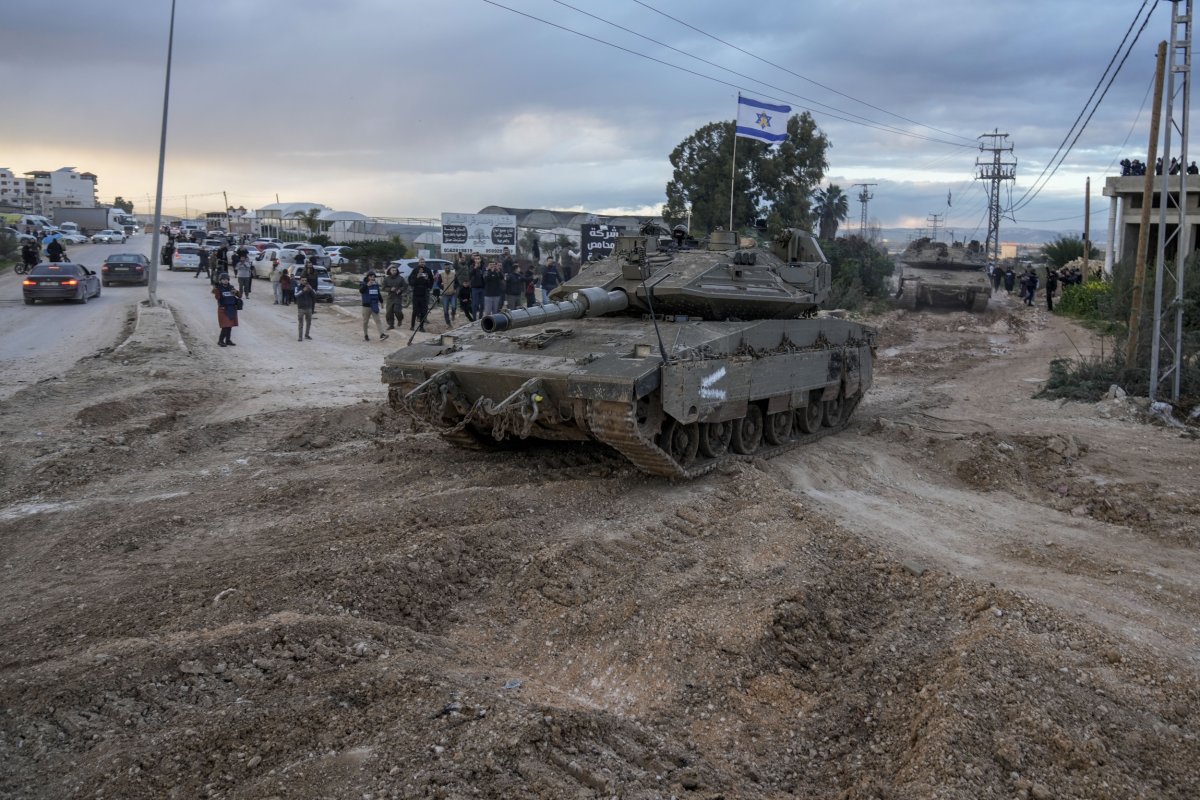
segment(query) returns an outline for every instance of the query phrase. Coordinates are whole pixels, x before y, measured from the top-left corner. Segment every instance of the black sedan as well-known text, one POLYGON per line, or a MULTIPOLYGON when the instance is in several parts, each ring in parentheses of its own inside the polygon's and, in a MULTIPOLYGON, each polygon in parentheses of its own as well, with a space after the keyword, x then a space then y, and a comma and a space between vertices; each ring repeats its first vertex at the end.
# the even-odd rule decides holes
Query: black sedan
POLYGON ((114 283, 133 283, 145 285, 149 283, 150 261, 145 255, 125 253, 107 256, 101 267, 101 279, 104 286, 108 286, 114 283))
POLYGON ((27 274, 22 282, 24 300, 27 305, 33 305, 36 300, 48 300, 52 299, 73 300, 79 303, 87 303, 89 298, 101 295, 101 280, 96 273, 79 264, 46 262, 38 264, 27 274))

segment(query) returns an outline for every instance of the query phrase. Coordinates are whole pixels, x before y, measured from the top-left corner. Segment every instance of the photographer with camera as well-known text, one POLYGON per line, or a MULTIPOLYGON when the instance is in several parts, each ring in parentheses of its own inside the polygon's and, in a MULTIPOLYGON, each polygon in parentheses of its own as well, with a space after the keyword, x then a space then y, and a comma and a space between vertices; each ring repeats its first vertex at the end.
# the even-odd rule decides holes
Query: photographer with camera
POLYGON ((312 338, 310 334, 312 321, 316 303, 316 296, 315 287, 304 277, 300 277, 295 299, 298 317, 298 341, 312 338))

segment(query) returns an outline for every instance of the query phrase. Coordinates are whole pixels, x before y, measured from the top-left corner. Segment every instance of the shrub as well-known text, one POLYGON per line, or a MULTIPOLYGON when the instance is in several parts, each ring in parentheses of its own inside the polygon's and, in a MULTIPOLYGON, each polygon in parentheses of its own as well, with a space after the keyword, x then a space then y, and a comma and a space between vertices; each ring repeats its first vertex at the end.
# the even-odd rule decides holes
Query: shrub
POLYGON ((1113 284, 1103 281, 1092 281, 1065 287, 1060 300, 1056 303, 1055 310, 1060 313, 1086 320, 1106 321, 1114 318, 1113 284))

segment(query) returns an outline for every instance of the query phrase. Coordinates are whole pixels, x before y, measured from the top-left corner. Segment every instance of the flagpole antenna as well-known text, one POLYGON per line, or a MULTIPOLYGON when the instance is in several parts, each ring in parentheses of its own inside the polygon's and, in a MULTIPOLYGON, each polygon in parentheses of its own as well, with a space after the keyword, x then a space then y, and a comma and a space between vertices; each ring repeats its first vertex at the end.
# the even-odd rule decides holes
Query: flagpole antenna
MULTIPOLYGON (((738 119, 735 115, 733 135, 733 149, 731 163, 730 212, 729 217, 729 230, 733 231, 734 194, 736 173, 736 161, 737 139, 738 139, 737 130, 738 119)), ((740 110, 741 96, 739 91, 738 97, 739 109, 740 110)))

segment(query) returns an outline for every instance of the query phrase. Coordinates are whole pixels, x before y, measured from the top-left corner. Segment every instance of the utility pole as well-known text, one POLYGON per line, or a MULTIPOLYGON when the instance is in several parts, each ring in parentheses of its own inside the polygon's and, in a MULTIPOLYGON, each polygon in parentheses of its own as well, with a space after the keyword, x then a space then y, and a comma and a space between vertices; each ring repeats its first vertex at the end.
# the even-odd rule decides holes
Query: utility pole
MULTIPOLYGON (((1142 205, 1139 226, 1125 356, 1126 369, 1136 368, 1139 343, 1149 236, 1150 218, 1153 196, 1153 185, 1160 125, 1167 43, 1162 40, 1157 49, 1154 95, 1147 152, 1147 161, 1143 185, 1142 205)), ((1155 390, 1151 384, 1151 394, 1155 390)))
POLYGON ((1083 241, 1083 267, 1082 274, 1084 280, 1088 280, 1089 266, 1090 238, 1090 176, 1086 178, 1085 191, 1085 207, 1083 241))
POLYGON ((879 184, 873 183, 860 183, 852 185, 856 187, 860 186, 863 187, 857 198, 861 205, 860 232, 860 238, 865 238, 866 230, 868 222, 868 203, 874 196, 868 188, 879 184))
POLYGON ((926 221, 929 225, 931 232, 931 240, 936 242, 938 239, 938 232, 941 225, 944 214, 931 213, 927 218, 926 221))
POLYGON ((1172 0, 1172 17, 1168 64, 1166 71, 1167 92, 1163 134, 1162 169, 1156 256, 1156 272, 1152 348, 1150 368, 1149 399, 1156 401, 1159 385, 1170 379, 1170 398, 1174 403, 1180 399, 1183 333, 1184 290, 1187 259, 1191 252, 1187 217, 1188 199, 1187 153, 1189 128, 1192 16, 1193 0, 1182 0, 1187 10, 1180 12, 1181 0, 1172 0), (1179 166, 1174 177, 1170 173, 1172 139, 1177 134, 1179 138, 1179 166), (1168 264, 1165 255, 1168 241, 1174 244, 1174 267, 1168 264), (1164 309, 1163 292, 1168 288, 1174 291, 1168 308, 1164 309), (1174 231, 1168 231, 1168 205, 1173 205, 1170 216, 1175 222, 1174 231), (1177 175, 1177 195, 1171 196, 1171 185, 1177 175))
POLYGON ((1001 215, 1000 192, 1001 182, 1015 180, 1016 157, 1009 161, 1004 160, 1004 153, 1012 153, 1013 145, 1005 143, 1009 135, 994 129, 993 134, 984 134, 978 137, 981 141, 979 147, 981 153, 991 153, 990 159, 982 156, 976 158, 976 166, 978 170, 977 179, 990 181, 988 213, 989 221, 985 252, 993 268, 999 263, 999 232, 1001 215), (984 139, 990 140, 985 144, 984 139))

